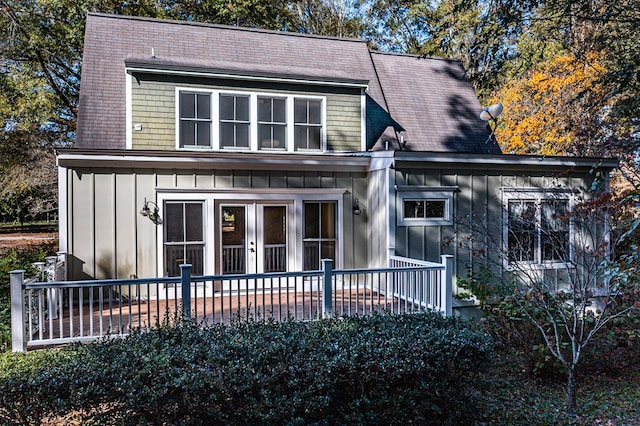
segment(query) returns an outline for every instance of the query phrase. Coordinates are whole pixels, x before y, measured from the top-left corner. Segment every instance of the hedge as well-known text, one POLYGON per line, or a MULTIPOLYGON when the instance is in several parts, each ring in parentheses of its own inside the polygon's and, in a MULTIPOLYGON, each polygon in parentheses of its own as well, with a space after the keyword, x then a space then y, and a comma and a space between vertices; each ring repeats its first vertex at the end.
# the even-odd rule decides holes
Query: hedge
POLYGON ((0 377, 0 420, 5 422, 38 423, 47 420, 73 417, 86 423, 115 424, 327 424, 456 424, 468 422, 477 412, 474 394, 478 392, 475 373, 483 368, 491 352, 491 338, 470 329, 463 321, 432 314, 423 313, 398 316, 382 315, 303 322, 239 322, 229 326, 204 327, 187 322, 163 326, 156 330, 85 345, 76 345, 48 353, 4 354, 0 361, 5 370, 0 377))

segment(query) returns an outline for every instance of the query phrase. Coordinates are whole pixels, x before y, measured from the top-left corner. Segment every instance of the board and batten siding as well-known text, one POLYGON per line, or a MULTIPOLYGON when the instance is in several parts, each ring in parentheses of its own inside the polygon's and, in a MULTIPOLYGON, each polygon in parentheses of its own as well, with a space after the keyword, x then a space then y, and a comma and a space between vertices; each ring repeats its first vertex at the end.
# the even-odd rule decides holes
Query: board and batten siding
POLYGON ((287 95, 310 96, 323 96, 326 100, 326 138, 328 151, 349 152, 361 151, 362 145, 361 93, 359 89, 334 88, 320 87, 313 89, 300 85, 259 84, 244 82, 240 87, 236 81, 175 78, 171 79, 161 76, 137 74, 132 77, 131 98, 131 144, 133 149, 142 150, 176 150, 176 87, 200 89, 222 90, 226 89, 287 95))
MULTIPOLYGON (((474 259, 469 247, 470 229, 461 224, 472 214, 487 222, 487 231, 501 239, 503 226, 503 193, 510 189, 538 189, 542 192, 551 188, 564 188, 573 190, 582 197, 589 197, 589 185, 584 175, 564 173, 560 174, 529 171, 525 174, 516 170, 495 170, 470 167, 462 169, 443 169, 425 165, 425 167, 397 168, 395 172, 395 185, 427 187, 458 187, 453 196, 454 208, 454 219, 452 225, 440 226, 396 226, 395 235, 395 248, 398 255, 438 262, 442 254, 454 255, 456 262, 456 275, 458 279, 467 278, 469 268, 474 267, 474 259)), ((495 243, 486 236, 473 235, 475 247, 490 250, 495 243)), ((550 278, 558 279, 558 270, 549 270, 550 278)), ((454 285, 455 295, 461 291, 454 285)), ((503 248, 493 249, 496 253, 503 248)))
POLYGON ((145 200, 157 201, 157 189, 180 189, 183 194, 193 190, 194 200, 201 198, 204 190, 231 188, 269 188, 273 189, 328 188, 345 189, 342 205, 343 229, 341 234, 343 249, 342 268, 367 267, 369 255, 367 248, 366 235, 368 224, 366 216, 354 216, 352 210, 354 197, 366 200, 367 182, 367 173, 315 171, 273 171, 189 170, 112 168, 67 168, 67 250, 69 258, 68 277, 73 280, 143 277, 156 277, 158 269, 158 248, 162 243, 158 238, 157 225, 147 218, 139 214, 145 200))

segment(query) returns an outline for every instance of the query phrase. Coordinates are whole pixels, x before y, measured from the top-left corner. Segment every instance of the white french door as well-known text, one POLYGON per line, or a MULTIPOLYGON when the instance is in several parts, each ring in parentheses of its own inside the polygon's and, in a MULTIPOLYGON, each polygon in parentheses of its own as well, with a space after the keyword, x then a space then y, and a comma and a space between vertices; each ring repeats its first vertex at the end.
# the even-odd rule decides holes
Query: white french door
POLYGON ((245 274, 269 272, 284 272, 290 270, 290 263, 293 259, 289 250, 292 246, 291 236, 293 228, 290 224, 290 220, 293 216, 291 203, 272 203, 220 201, 217 205, 216 212, 216 217, 219 246, 219 271, 223 274, 245 274))

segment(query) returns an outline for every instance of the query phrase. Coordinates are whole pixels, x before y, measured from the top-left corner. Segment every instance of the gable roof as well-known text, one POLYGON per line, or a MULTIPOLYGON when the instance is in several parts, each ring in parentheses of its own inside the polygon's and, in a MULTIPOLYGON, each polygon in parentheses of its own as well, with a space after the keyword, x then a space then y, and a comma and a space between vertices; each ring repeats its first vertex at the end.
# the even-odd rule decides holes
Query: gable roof
POLYGON ((126 141, 126 79, 125 66, 148 69, 205 71, 211 74, 236 74, 247 78, 274 77, 325 85, 346 85, 366 87, 368 112, 368 147, 382 150, 384 141, 391 141, 391 148, 400 148, 396 137, 401 134, 406 142, 404 149, 415 151, 499 152, 498 146, 488 147, 485 125, 478 117, 480 105, 458 62, 433 59, 419 59, 414 56, 371 53, 364 41, 209 24, 90 13, 87 17, 82 72, 76 146, 80 148, 109 149, 124 149, 126 141))

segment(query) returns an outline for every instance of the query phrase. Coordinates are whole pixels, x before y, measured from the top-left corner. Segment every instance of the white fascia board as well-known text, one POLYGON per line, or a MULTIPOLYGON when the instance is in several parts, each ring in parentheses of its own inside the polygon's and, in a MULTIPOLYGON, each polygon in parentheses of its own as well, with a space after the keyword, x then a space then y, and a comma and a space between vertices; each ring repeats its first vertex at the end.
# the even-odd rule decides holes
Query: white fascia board
POLYGON ((332 80, 328 79, 324 80, 314 80, 310 78, 284 77, 275 77, 255 75, 237 74, 227 72, 205 71, 184 71, 158 68, 134 67, 129 66, 125 69, 130 73, 138 72, 148 74, 175 75, 181 76, 213 78, 248 81, 276 82, 279 83, 296 84, 358 88, 365 88, 369 85, 365 83, 332 80))
POLYGON ((428 152, 405 152, 395 151, 396 157, 396 162, 418 162, 427 163, 435 165, 452 164, 477 165, 485 168, 494 166, 498 167, 511 166, 517 167, 521 166, 544 167, 590 167, 614 168, 618 166, 618 161, 614 159, 582 157, 555 157, 524 155, 499 154, 495 155, 428 152))
POLYGON ((312 156, 300 154, 284 155, 280 154, 268 155, 257 155, 253 153, 212 155, 213 156, 197 155, 155 155, 151 153, 140 154, 128 153, 119 154, 82 153, 63 152, 58 151, 58 164, 67 167, 110 167, 151 168, 204 169, 269 170, 320 170, 365 171, 369 168, 370 159, 368 155, 350 155, 346 156, 334 155, 324 155, 312 156))

